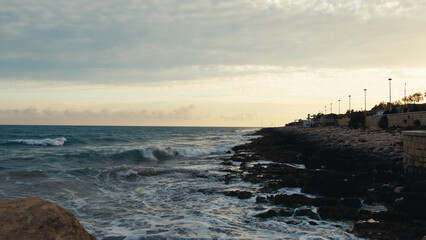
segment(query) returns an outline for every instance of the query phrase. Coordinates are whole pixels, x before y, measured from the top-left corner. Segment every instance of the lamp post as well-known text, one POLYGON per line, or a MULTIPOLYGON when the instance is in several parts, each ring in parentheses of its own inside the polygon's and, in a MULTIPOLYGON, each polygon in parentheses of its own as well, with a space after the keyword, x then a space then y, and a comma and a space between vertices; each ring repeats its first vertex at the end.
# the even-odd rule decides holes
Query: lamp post
POLYGON ((326 108, 326 106, 324 106, 325 112, 324 110, 326 116, 327 113, 326 108))
POLYGON ((340 100, 338 100, 338 113, 340 116, 340 100))
POLYGON ((332 114, 332 103, 330 103, 331 105, 330 110, 330 114, 332 114))
POLYGON ((406 106, 406 99, 407 101, 406 94, 406 84, 405 82, 404 91, 404 103, 406 106))
POLYGON ((351 112, 351 104, 350 99, 351 101, 351 95, 349 95, 349 115, 351 112))
POLYGON ((391 104, 391 83, 392 79, 391 78, 387 79, 389 80, 389 104, 391 104))
POLYGON ((366 117, 366 95, 367 89, 364 89, 365 97, 365 104, 364 111, 366 117))

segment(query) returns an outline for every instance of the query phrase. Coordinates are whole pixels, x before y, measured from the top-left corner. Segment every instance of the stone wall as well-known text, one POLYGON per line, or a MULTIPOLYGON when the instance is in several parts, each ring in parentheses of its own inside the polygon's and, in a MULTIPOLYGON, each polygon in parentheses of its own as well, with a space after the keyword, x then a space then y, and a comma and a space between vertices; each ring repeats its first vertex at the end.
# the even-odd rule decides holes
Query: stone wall
MULTIPOLYGON (((400 113, 396 114, 387 114, 383 115, 383 116, 387 116, 388 120, 388 127, 410 127, 415 126, 415 122, 418 121, 418 122, 421 126, 425 126, 426 124, 426 111, 423 111, 419 112, 400 113)), ((379 122, 382 116, 372 116, 367 116, 366 121, 365 123, 367 127, 374 130, 378 130, 380 129, 378 125, 379 122)), ((348 126, 349 118, 346 118, 342 119, 338 119, 338 125, 341 126, 348 126)))
MULTIPOLYGON (((422 126, 426 125, 426 111, 423 111, 419 112, 411 112, 407 113, 391 114, 382 115, 387 116, 388 120, 388 127, 410 127, 415 126, 415 122, 418 121, 418 123, 422 126)), ((366 119, 366 126, 372 129, 379 129, 378 124, 382 116, 369 116, 366 119)))
POLYGON ((404 167, 406 174, 412 175, 416 175, 425 176, 426 172, 426 131, 404 131, 403 134, 404 138, 403 142, 404 148, 404 167))

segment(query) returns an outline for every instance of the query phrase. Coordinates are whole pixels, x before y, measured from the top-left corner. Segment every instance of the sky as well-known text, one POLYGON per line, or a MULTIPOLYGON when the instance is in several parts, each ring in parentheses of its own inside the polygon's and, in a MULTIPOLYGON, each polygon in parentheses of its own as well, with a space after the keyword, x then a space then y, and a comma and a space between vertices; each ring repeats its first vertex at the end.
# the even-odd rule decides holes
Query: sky
POLYGON ((391 78, 391 101, 403 98, 405 85, 407 94, 426 90, 426 0, 232 0, 228 1, 210 0, 75 0, 71 1, 49 0, 0 0, 0 124, 179 126, 253 126, 260 127, 281 126, 296 119, 321 112, 344 112, 349 108, 349 94, 352 110, 363 110, 366 98, 367 110, 382 101, 389 101, 389 78, 391 78))

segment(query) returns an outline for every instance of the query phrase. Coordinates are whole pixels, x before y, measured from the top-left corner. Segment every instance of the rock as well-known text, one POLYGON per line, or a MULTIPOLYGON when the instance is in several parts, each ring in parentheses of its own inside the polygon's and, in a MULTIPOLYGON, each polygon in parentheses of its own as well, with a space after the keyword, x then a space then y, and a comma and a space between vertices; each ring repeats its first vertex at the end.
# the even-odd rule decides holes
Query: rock
POLYGON ((355 208, 347 208, 340 206, 322 206, 318 208, 318 214, 324 219, 330 219, 328 218, 339 220, 347 219, 349 220, 353 220, 357 219, 358 215, 358 210, 355 208))
POLYGON ((303 195, 299 194, 285 195, 287 194, 280 194, 276 195, 267 197, 269 198, 267 199, 275 204, 283 204, 290 207, 296 207, 300 205, 310 205, 311 201, 311 199, 303 195))
POLYGON ((237 197, 240 199, 247 199, 252 197, 252 193, 247 191, 241 191, 239 192, 237 197))
POLYGON ((265 197, 261 197, 259 196, 257 197, 256 198, 256 203, 266 203, 267 201, 265 197))
POLYGON ((254 216, 261 218, 265 218, 264 219, 272 217, 277 216, 277 213, 272 209, 269 210, 265 212, 261 213, 260 213, 254 216))
POLYGON ((231 196, 238 197, 240 199, 247 199, 252 197, 252 193, 247 191, 231 191, 223 193, 227 196, 231 196))
POLYGON ((361 206, 361 201, 359 199, 355 198, 347 198, 342 200, 342 204, 344 207, 353 208, 360 208, 361 206))
POLYGON ((281 209, 278 211, 278 215, 281 216, 283 216, 288 217, 293 215, 293 211, 285 209, 281 209))
POLYGON ((311 210, 312 209, 297 209, 295 212, 295 216, 306 216, 313 219, 319 219, 318 215, 311 210))
POLYGON ((87 232, 75 217, 70 212, 59 206, 51 202, 41 199, 33 197, 29 197, 21 200, 10 200, 0 202, 0 235, 2 239, 46 239, 79 240, 94 240, 95 238, 87 232))

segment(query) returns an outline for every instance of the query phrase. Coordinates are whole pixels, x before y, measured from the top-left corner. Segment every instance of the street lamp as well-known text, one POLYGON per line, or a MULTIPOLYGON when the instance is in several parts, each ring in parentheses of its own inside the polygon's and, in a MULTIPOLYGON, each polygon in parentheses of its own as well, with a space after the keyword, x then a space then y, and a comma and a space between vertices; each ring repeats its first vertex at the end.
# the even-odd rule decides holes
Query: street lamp
POLYGON ((391 83, 392 79, 391 78, 387 79, 389 80, 389 104, 391 104, 391 83))
POLYGON ((364 89, 365 95, 365 104, 364 111, 366 117, 366 93, 367 89, 364 89))
POLYGON ((351 95, 349 95, 349 115, 351 112, 351 104, 350 99, 351 101, 351 95))
POLYGON ((325 112, 324 110, 326 116, 327 113, 326 110, 326 106, 324 106, 325 112))
POLYGON ((338 100, 338 113, 340 116, 340 100, 338 100))
POLYGON ((404 103, 406 106, 406 99, 407 101, 406 94, 406 84, 405 82, 404 91, 404 103))

